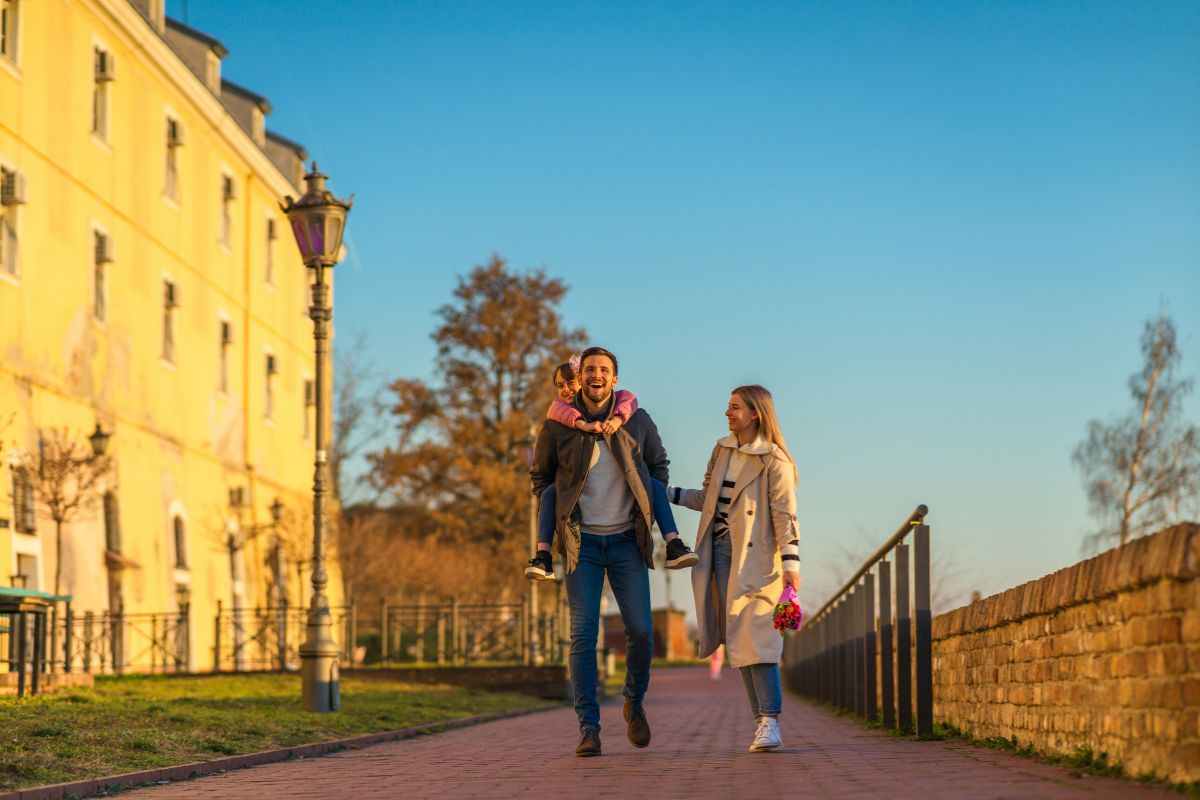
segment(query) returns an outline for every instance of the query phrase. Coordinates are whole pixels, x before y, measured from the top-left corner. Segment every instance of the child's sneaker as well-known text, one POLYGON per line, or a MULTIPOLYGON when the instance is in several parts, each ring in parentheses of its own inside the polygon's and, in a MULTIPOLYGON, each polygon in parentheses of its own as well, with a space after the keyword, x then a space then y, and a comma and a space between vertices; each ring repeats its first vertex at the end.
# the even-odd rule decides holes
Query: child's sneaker
POLYGON ((533 558, 529 560, 528 565, 525 569, 524 574, 527 579, 538 581, 551 581, 555 579, 551 555, 547 550, 538 550, 535 554, 533 558))
POLYGON ((680 569, 692 567, 699 561, 698 556, 685 544, 681 538, 677 537, 667 542, 666 565, 667 569, 680 569))

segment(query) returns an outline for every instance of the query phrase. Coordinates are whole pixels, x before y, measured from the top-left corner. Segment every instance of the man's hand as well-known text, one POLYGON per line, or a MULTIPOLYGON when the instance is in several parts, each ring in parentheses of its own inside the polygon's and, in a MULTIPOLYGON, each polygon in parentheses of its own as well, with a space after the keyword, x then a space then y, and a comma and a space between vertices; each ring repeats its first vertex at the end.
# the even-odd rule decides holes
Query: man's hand
POLYGON ((800 588, 800 576, 799 572, 789 571, 783 571, 783 579, 786 586, 791 586, 794 590, 798 592, 800 588))

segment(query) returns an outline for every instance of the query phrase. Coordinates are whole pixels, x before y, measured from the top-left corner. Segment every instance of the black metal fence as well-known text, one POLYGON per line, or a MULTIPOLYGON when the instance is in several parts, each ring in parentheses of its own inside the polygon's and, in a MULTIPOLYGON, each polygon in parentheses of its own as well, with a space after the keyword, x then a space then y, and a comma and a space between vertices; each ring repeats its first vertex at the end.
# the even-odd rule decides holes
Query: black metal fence
POLYGON ((784 676, 792 690, 832 704, 873 722, 882 718, 883 726, 913 732, 914 674, 916 734, 928 737, 933 731, 930 553, 930 528, 924 523, 929 509, 921 504, 828 602, 785 640, 784 676), (894 556, 895 570, 894 587, 892 565, 887 556, 894 556))
MULTIPOLYGON (((308 609, 283 605, 276 607, 227 608, 220 601, 214 622, 213 671, 233 671, 294 670, 300 667, 299 646, 305 638, 308 609)), ((331 607, 335 640, 342 645, 342 664, 351 664, 354 657, 355 627, 356 616, 354 605, 331 607)))
POLYGON ((355 619, 356 640, 364 644, 364 661, 386 665, 405 664, 543 663, 556 664, 565 663, 569 635, 565 611, 531 613, 528 601, 519 603, 473 604, 452 602, 403 604, 381 604, 377 617, 355 619))

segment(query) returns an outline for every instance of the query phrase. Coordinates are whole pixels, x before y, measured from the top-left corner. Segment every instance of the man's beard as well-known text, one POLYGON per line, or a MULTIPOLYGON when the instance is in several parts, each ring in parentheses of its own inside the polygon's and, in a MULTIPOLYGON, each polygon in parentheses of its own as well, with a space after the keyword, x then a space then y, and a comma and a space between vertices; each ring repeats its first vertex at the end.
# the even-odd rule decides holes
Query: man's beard
POLYGON ((584 388, 585 396, 591 403, 599 405, 608 401, 612 394, 612 386, 609 384, 597 390, 589 386, 584 388), (593 393, 597 391, 602 392, 601 396, 598 397, 593 393))

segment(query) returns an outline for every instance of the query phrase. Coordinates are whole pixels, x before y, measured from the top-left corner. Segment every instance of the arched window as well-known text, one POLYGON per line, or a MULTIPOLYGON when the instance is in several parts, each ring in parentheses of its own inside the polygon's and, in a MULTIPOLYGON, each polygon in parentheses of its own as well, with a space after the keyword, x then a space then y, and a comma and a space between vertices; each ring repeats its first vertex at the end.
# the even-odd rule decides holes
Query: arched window
POLYGON ((186 538, 184 522, 181 516, 177 515, 173 519, 173 526, 175 549, 175 566, 179 569, 188 569, 187 561, 186 538))
POLYGON ((106 548, 113 553, 121 553, 121 539, 118 504, 116 495, 112 490, 103 494, 103 508, 106 539, 106 548))

